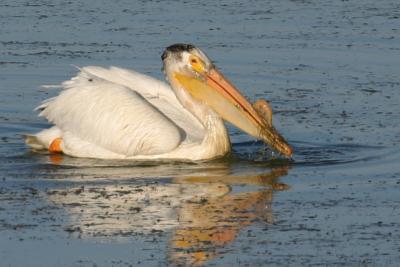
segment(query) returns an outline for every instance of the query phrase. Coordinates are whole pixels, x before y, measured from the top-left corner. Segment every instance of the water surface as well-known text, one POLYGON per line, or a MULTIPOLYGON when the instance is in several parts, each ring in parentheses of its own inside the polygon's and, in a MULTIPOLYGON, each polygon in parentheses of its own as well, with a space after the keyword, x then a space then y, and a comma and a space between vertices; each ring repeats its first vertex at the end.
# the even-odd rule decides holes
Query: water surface
POLYGON ((5 1, 0 2, 0 256, 3 266, 160 266, 169 265, 243 266, 276 265, 293 266, 316 265, 396 266, 400 259, 400 164, 399 53, 400 4, 395 1, 224 1, 220 2, 152 1, 86 1, 82 2, 56 1, 5 1), (164 47, 177 42, 191 42, 205 50, 225 75, 253 101, 260 97, 268 99, 274 110, 274 123, 294 147, 293 161, 269 159, 263 145, 229 126, 233 145, 233 155, 211 162, 185 163, 142 163, 69 158, 65 156, 33 153, 23 145, 21 134, 38 131, 49 125, 32 110, 43 100, 56 94, 58 90, 43 90, 39 85, 60 83, 78 72, 72 65, 115 65, 134 69, 162 79, 160 55, 164 47))

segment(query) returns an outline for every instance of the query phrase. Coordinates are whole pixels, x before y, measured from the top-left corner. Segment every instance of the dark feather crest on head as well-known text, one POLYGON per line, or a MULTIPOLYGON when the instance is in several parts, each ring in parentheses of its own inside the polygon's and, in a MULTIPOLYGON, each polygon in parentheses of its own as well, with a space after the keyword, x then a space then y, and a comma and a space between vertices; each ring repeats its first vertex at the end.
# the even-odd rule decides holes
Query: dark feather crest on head
POLYGON ((191 44, 187 44, 179 43, 178 44, 174 44, 166 48, 163 53, 161 57, 162 61, 163 60, 167 57, 169 51, 170 52, 174 53, 186 51, 188 52, 195 48, 195 46, 191 44))

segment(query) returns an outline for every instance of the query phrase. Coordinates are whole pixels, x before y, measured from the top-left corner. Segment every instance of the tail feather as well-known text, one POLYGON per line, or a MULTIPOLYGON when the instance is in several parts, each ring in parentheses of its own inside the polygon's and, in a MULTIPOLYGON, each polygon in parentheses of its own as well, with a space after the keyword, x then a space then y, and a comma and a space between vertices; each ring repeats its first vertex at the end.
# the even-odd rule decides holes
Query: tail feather
POLYGON ((25 141, 25 143, 33 149, 38 150, 42 150, 46 149, 46 148, 42 142, 36 137, 38 136, 32 135, 24 135, 25 141))
POLYGON ((58 127, 54 126, 48 129, 45 129, 35 134, 28 134, 24 135, 25 141, 26 144, 32 148, 36 150, 47 150, 51 144, 55 139, 60 137, 62 136, 62 132, 61 131, 58 127))

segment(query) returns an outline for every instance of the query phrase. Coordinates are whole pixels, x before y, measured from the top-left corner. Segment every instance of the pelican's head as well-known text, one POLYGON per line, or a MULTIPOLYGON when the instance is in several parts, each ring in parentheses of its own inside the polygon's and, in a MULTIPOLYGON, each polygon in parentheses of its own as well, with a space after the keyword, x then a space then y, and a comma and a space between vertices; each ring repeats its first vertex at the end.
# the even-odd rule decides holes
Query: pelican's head
POLYGON ((162 59, 164 64, 164 70, 169 81, 173 87, 179 86, 188 92, 196 100, 209 106, 225 120, 226 120, 250 135, 262 140, 275 150, 287 156, 291 156, 292 152, 291 148, 285 140, 276 130, 272 124, 272 113, 266 102, 251 104, 245 98, 217 69, 205 53, 198 48, 190 44, 176 44, 167 47, 162 55, 162 59))

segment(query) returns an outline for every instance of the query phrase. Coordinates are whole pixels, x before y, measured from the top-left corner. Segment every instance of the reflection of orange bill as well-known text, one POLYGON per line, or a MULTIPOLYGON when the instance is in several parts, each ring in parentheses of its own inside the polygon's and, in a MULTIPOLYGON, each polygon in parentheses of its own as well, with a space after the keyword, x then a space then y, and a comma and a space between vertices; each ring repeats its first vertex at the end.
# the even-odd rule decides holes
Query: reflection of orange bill
MULTIPOLYGON (((176 177, 172 179, 174 183, 184 184, 203 183, 221 183, 227 185, 248 185, 269 186, 273 189, 279 191, 288 190, 290 186, 282 183, 278 183, 277 181, 279 177, 287 175, 289 168, 288 166, 283 166, 281 167, 275 167, 271 169, 271 172, 263 174, 251 175, 235 175, 223 176, 225 175, 217 176, 192 176, 176 177)), ((221 189, 220 194, 221 192, 223 196, 223 191, 221 189)), ((226 194, 229 190, 225 192, 226 194)))
MULTIPOLYGON (((261 190, 263 191, 241 193, 239 194, 229 194, 222 197, 208 198, 206 204, 200 204, 196 202, 185 204, 183 205, 180 213, 188 218, 186 224, 184 219, 181 223, 181 228, 176 231, 173 239, 172 246, 176 250, 172 256, 177 262, 177 258, 182 258, 186 263, 201 264, 217 256, 219 247, 222 247, 234 241, 241 229, 253 223, 255 218, 261 216, 257 214, 258 206, 264 207, 262 210, 263 216, 271 213, 271 210, 265 210, 265 205, 272 200, 272 190, 261 190)), ((272 219, 272 215, 268 216, 272 219)))

